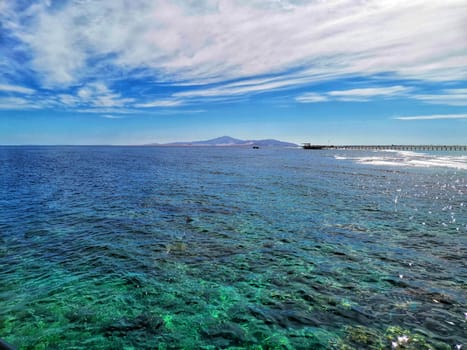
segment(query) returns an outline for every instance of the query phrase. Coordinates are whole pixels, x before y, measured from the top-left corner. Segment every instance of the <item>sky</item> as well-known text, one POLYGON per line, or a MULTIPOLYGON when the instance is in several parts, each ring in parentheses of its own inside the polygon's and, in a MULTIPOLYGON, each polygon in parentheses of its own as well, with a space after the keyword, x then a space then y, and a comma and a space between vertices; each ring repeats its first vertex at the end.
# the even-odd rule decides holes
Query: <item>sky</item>
POLYGON ((274 138, 298 143, 331 144, 467 144, 467 0, 459 0, 101 0, 64 0, 54 1, 0 0, 0 145, 32 144, 93 144, 126 145, 209 139, 225 135, 243 139, 274 138))

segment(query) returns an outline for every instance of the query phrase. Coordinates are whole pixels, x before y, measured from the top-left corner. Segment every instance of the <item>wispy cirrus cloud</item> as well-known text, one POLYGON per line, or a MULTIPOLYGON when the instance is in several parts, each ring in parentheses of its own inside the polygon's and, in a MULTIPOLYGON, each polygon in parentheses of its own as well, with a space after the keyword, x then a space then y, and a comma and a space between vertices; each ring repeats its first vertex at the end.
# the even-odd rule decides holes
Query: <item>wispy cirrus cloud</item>
MULTIPOLYGON (((467 4, 462 0, 442 1, 366 1, 364 7, 360 1, 348 0, 320 2, 270 1, 262 0, 251 2, 231 0, 209 0, 201 2, 174 2, 163 0, 118 1, 107 0, 96 2, 70 1, 58 7, 46 1, 35 3, 19 13, 13 4, 0 15, 5 20, 7 33, 20 42, 18 48, 30 54, 31 58, 27 63, 45 86, 69 86, 97 76, 107 79, 142 71, 157 81, 197 84, 213 83, 274 73, 288 75, 291 69, 301 68, 301 77, 314 75, 316 79, 330 76, 365 75, 388 72, 396 76, 429 80, 457 80, 466 78, 467 46, 465 38, 465 24, 467 20, 467 4)), ((251 87, 249 94, 264 90, 251 87)), ((277 85, 271 84, 262 87, 275 89, 277 85)))
POLYGON ((313 79, 310 77, 296 77, 292 75, 286 77, 280 76, 266 78, 244 79, 234 82, 223 83, 208 87, 204 86, 186 87, 184 91, 173 93, 165 98, 135 103, 133 107, 140 108, 150 108, 175 107, 202 102, 237 101, 246 95, 263 93, 275 90, 279 90, 288 89, 304 85, 313 79))
POLYGON ((319 93, 313 92, 303 94, 295 98, 296 101, 302 103, 311 103, 335 101, 350 102, 364 102, 369 101, 375 98, 405 98, 418 100, 426 103, 453 106, 467 106, 467 89, 463 88, 451 89, 440 89, 437 93, 423 94, 417 93, 413 87, 410 87, 397 85, 388 87, 374 87, 331 91, 319 93))
POLYGON ((306 93, 296 97, 296 101, 300 102, 301 103, 311 103, 324 102, 329 101, 329 97, 323 94, 316 93, 310 92, 312 93, 306 93))
POLYGON ((467 106, 467 89, 462 88, 460 89, 443 89, 440 93, 436 94, 419 94, 413 95, 413 98, 420 100, 427 103, 436 104, 448 105, 455 106, 467 106))
POLYGON ((28 103, 30 102, 26 99, 17 97, 0 97, 0 109, 12 110, 23 109, 34 109, 38 108, 38 106, 34 104, 28 103))
POLYGON ((120 93, 113 92, 102 82, 92 82, 94 83, 89 83, 79 89, 76 94, 76 99, 77 97, 81 103, 89 105, 93 107, 101 108, 123 107, 134 101, 134 98, 126 98, 122 97, 120 93))
POLYGON ((24 94, 31 94, 35 93, 35 90, 30 88, 25 87, 16 85, 4 84, 0 84, 0 92, 8 92, 24 94))
POLYGON ((165 107, 174 107, 179 106, 183 104, 183 101, 175 99, 162 99, 160 100, 155 100, 150 102, 142 103, 138 103, 134 105, 135 107, 140 108, 144 108, 165 107))
POLYGON ((223 84, 219 86, 207 88, 193 89, 178 93, 176 93, 172 96, 182 98, 204 98, 238 96, 254 93, 261 93, 269 91, 293 87, 303 85, 311 79, 287 77, 288 78, 280 78, 258 79, 244 80, 239 82, 223 84))
POLYGON ((99 115, 103 118, 108 119, 120 119, 124 118, 120 115, 102 114, 104 115, 99 115))
POLYGON ((139 110, 130 108, 87 108, 83 107, 85 108, 77 108, 73 109, 73 111, 81 113, 92 114, 109 115, 116 114, 124 114, 122 115, 131 114, 135 114, 140 112, 139 110))
POLYGON ((296 101, 303 103, 311 103, 331 101, 356 101, 361 102, 368 101, 372 98, 376 97, 383 98, 387 98, 404 95, 412 91, 411 87, 396 85, 398 86, 382 87, 375 87, 330 91, 319 94, 320 93, 306 93, 296 97, 296 101))
POLYGON ((111 109, 124 108, 130 106, 136 99, 124 97, 119 93, 113 91, 104 83, 100 81, 88 83, 75 89, 72 93, 62 94, 57 94, 56 99, 58 104, 65 108, 77 108, 90 110, 94 109, 99 113, 104 113, 102 109, 111 109))
POLYGON ((467 119, 467 114, 449 114, 441 115, 437 114, 439 115, 426 115, 410 116, 406 116, 396 117, 393 119, 402 120, 436 120, 457 119, 467 119))
POLYGON ((362 98, 378 96, 389 96, 400 95, 409 92, 411 88, 403 86, 397 85, 399 86, 383 87, 378 87, 364 88, 344 90, 331 91, 327 93, 329 96, 340 97, 360 97, 362 98))
POLYGON ((132 108, 135 100, 134 98, 123 97, 120 93, 115 92, 109 88, 102 82, 98 81, 85 84, 79 87, 72 89, 68 89, 67 93, 61 93, 51 94, 47 91, 38 92, 32 89, 24 88, 19 86, 7 85, 0 85, 0 92, 7 92, 22 93, 21 97, 12 96, 0 97, 0 109, 35 109, 50 108, 68 110, 72 109, 77 111, 82 110, 87 110, 88 112, 107 113, 104 111, 111 110, 113 114, 119 109, 122 113, 126 113, 125 109, 132 108))

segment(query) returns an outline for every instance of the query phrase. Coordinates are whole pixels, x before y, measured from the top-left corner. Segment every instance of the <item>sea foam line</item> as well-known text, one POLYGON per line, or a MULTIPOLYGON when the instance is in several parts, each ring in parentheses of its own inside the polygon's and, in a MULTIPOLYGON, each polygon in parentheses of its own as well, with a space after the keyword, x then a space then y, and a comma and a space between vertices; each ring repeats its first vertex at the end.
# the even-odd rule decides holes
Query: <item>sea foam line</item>
MULTIPOLYGON (((337 160, 352 160, 360 164, 380 165, 387 166, 401 166, 424 167, 442 167, 453 168, 461 170, 467 170, 467 156, 465 155, 458 156, 444 155, 437 155, 407 151, 394 151, 390 152, 386 151, 384 155, 353 157, 347 157, 340 155, 336 155, 333 157, 337 160)), ((380 151, 373 151, 380 154, 380 151)))

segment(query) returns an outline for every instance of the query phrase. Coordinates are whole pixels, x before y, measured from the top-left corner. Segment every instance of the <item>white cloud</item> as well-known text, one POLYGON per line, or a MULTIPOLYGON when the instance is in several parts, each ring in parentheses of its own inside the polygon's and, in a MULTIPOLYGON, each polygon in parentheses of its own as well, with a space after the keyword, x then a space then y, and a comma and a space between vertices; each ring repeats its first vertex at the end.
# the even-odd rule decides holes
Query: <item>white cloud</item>
MULTIPOLYGON (((383 72, 402 77, 433 80, 459 80, 467 78, 467 43, 465 32, 467 17, 467 3, 463 0, 442 1, 370 0, 364 2, 353 0, 296 2, 288 1, 273 2, 264 0, 249 2, 233 0, 208 0, 201 2, 173 2, 166 0, 116 1, 71 1, 58 7, 51 7, 45 2, 38 2, 28 11, 9 18, 8 27, 32 55, 31 67, 40 75, 44 84, 56 86, 68 86, 92 77, 104 79, 131 73, 135 69, 142 69, 157 81, 192 83, 219 82, 274 73, 281 74, 300 67, 302 72, 292 74, 293 78, 322 79, 347 75, 369 75, 383 72)), ((219 93, 254 93, 277 88, 279 83, 263 83, 256 89, 252 86, 219 93)), ((204 94, 215 94, 220 91, 212 90, 204 94)), ((103 105, 113 103, 105 99, 103 105)))
POLYGON ((441 93, 437 94, 421 94, 413 95, 413 98, 423 101, 427 103, 448 105, 455 106, 467 106, 467 89, 446 89, 441 91, 441 93))
POLYGON ((388 87, 377 87, 331 91, 320 93, 316 93, 312 92, 303 94, 295 98, 296 102, 309 103, 330 101, 353 102, 364 102, 369 101, 373 98, 387 98, 404 97, 419 100, 426 103, 447 105, 456 106, 467 106, 467 89, 463 88, 453 89, 442 89, 439 93, 423 94, 414 93, 414 88, 399 85, 388 87))
POLYGON ((33 96, 25 96, 22 98, 9 98, 8 106, 15 104, 17 109, 27 106, 30 108, 42 108, 49 107, 69 109, 79 109, 91 111, 94 113, 102 113, 102 109, 112 109, 113 113, 119 108, 123 110, 131 105, 136 100, 133 98, 126 98, 108 88, 103 82, 92 82, 75 89, 68 89, 69 93, 59 93, 54 96, 47 93, 37 93, 33 96))
POLYGON ((283 90, 303 86, 317 79, 319 75, 317 72, 308 72, 305 74, 298 74, 296 73, 276 76, 268 78, 250 79, 243 79, 237 82, 220 84, 214 87, 191 89, 173 94, 172 96, 176 98, 191 99, 201 98, 204 100, 214 101, 219 100, 231 100, 246 95, 263 93, 274 90, 283 90))
POLYGON ((440 120, 451 119, 467 119, 467 114, 449 114, 445 115, 429 115, 413 116, 409 116, 397 117, 393 119, 404 120, 435 120, 442 119, 440 120))
POLYGON ((179 115, 194 114, 203 113, 207 111, 203 109, 191 109, 193 110, 187 109, 180 110, 172 109, 163 109, 165 110, 161 110, 157 111, 157 114, 164 115, 179 115))
POLYGON ((77 92, 76 98, 78 98, 82 104, 86 104, 90 106, 97 107, 122 107, 134 101, 134 98, 125 98, 121 96, 121 94, 112 91, 102 82, 92 82, 94 83, 89 83, 79 89, 77 92))
POLYGON ((138 108, 143 108, 162 107, 174 107, 182 105, 184 103, 180 100, 155 100, 155 101, 144 103, 135 104, 134 106, 138 108))
POLYGON ((7 92, 19 93, 24 94, 31 94, 35 93, 35 90, 28 88, 20 86, 7 84, 0 84, 0 91, 7 92))
POLYGON ((328 97, 324 95, 316 93, 306 93, 299 96, 296 99, 296 101, 303 103, 308 103, 323 102, 328 101, 328 97))
POLYGON ((73 95, 67 94, 58 94, 57 97, 60 103, 66 106, 71 107, 75 106, 80 104, 81 100, 77 97, 73 95))
POLYGON ((58 94, 57 97, 58 103, 67 108, 80 107, 85 107, 89 109, 95 108, 99 110, 103 108, 112 108, 125 107, 136 100, 133 98, 125 98, 121 96, 121 94, 114 92, 101 82, 91 82, 77 89, 76 94, 58 94))
POLYGON ((334 100, 346 102, 364 102, 369 100, 374 97, 392 97, 404 95, 412 90, 412 88, 398 85, 397 86, 383 87, 377 87, 341 90, 336 90, 323 93, 306 93, 296 97, 296 101, 303 103, 309 103, 330 101, 334 100))
POLYGON ((41 108, 41 104, 34 103, 24 98, 14 97, 0 97, 0 109, 7 110, 28 109, 36 109, 41 108))
POLYGON ((36 92, 33 96, 29 89, 22 90, 18 87, 9 85, 5 87, 10 91, 15 90, 30 93, 26 96, 18 97, 6 97, 0 98, 0 109, 38 109, 50 107, 66 109, 84 110, 95 113, 107 113, 106 111, 111 110, 113 114, 119 109, 123 113, 129 113, 128 109, 135 100, 134 98, 126 98, 108 88, 103 82, 91 82, 75 90, 75 94, 71 88, 69 93, 59 93, 54 96, 47 92, 36 92))
POLYGON ((77 93, 78 97, 82 99, 89 99, 92 95, 92 91, 87 87, 82 87, 84 88, 80 88, 77 93))
POLYGON ((118 114, 132 114, 137 113, 140 111, 134 109, 128 108, 78 108, 73 110, 80 113, 101 114, 113 114, 111 113, 118 114))
POLYGON ((118 116, 109 114, 105 114, 100 116, 103 118, 110 119, 119 119, 123 118, 122 116, 118 116))
POLYGON ((175 97, 189 98, 206 97, 229 96, 235 96, 253 93, 260 93, 268 91, 300 85, 304 83, 304 81, 299 79, 266 79, 262 80, 255 80, 224 84, 219 87, 190 90, 174 94, 175 97))
POLYGON ((460 88, 456 89, 445 89, 444 92, 450 94, 467 94, 467 88, 460 88))
POLYGON ((329 96, 340 97, 361 98, 365 98, 377 96, 389 96, 400 95, 404 93, 409 92, 412 88, 401 86, 390 86, 392 87, 372 88, 366 88, 343 90, 335 91, 331 91, 327 93, 329 96))

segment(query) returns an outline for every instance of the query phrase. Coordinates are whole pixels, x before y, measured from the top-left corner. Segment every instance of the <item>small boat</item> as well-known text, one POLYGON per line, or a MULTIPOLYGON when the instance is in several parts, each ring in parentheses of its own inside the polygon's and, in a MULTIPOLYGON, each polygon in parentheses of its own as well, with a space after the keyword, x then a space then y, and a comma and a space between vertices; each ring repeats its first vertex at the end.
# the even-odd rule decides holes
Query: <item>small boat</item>
POLYGON ((259 146, 254 146, 251 148, 255 149, 259 149, 259 146))

